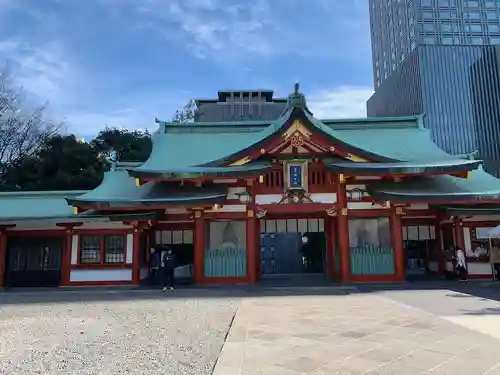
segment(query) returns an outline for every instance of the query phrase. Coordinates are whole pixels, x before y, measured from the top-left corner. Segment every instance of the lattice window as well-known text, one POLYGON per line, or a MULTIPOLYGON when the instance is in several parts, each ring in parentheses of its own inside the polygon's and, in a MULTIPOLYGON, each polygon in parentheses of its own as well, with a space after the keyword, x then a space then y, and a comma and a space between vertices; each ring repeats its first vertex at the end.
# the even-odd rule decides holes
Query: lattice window
POLYGON ((121 235, 109 235, 104 237, 104 262, 108 264, 119 263, 124 263, 125 259, 125 236, 121 235))
POLYGON ((100 263, 101 257, 101 236, 81 236, 80 241, 81 239, 80 263, 85 264, 91 264, 100 263))
POLYGON ((84 235, 80 237, 81 244, 80 251, 80 264, 117 264, 124 263, 125 261, 126 244, 125 235, 108 235, 102 236, 84 235))

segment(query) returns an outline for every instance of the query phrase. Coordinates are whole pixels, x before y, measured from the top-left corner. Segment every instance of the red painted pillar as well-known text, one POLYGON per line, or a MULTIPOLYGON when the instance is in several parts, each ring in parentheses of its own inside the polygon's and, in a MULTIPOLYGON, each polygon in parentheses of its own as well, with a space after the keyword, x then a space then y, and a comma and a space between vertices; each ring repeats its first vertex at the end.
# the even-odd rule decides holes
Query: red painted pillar
POLYGON ((402 231, 401 218, 397 211, 397 208, 392 208, 390 215, 390 223, 392 244, 394 253, 394 258, 395 274, 397 281, 404 281, 406 272, 405 267, 405 256, 404 252, 402 231))
POLYGON ((68 286, 70 282, 71 267, 72 247, 72 241, 73 233, 72 229, 68 228, 65 232, 64 246, 62 262, 61 273, 61 286, 68 286))
POLYGON ((256 255, 255 260, 256 258, 255 269, 256 280, 258 283, 261 279, 261 242, 260 223, 260 219, 256 219, 255 237, 256 239, 256 255))
POLYGON ((346 282, 350 281, 351 277, 350 261, 349 240, 348 214, 345 182, 344 177, 341 173, 337 178, 336 183, 336 191, 338 208, 337 215, 338 248, 340 267, 340 279, 342 282, 346 282))
POLYGON ((445 271, 445 267, 442 244, 442 230, 441 225, 439 221, 438 220, 435 224, 435 250, 436 254, 437 270, 437 274, 440 276, 444 275, 445 271))
POLYGON ((140 239, 141 231, 138 227, 134 227, 133 232, 133 258, 132 262, 133 270, 133 284, 139 285, 141 280, 140 281, 141 259, 141 243, 140 239))
POLYGON ((194 224, 195 228, 194 233, 194 282, 198 284, 202 283, 204 279, 204 254, 205 250, 206 228, 206 224, 201 211, 197 211, 195 214, 194 224))
POLYGON ((247 274, 248 282, 252 284, 257 282, 257 242, 256 233, 257 235, 257 221, 253 210, 247 210, 246 231, 246 250, 247 270, 247 274))
POLYGON ((0 287, 4 287, 5 275, 6 262, 7 250, 7 236, 5 232, 0 230, 0 287))
POLYGON ((335 248, 335 221, 331 216, 327 216, 325 220, 326 244, 326 254, 327 270, 327 274, 329 279, 335 279, 337 275, 335 273, 335 256, 334 252, 335 248))

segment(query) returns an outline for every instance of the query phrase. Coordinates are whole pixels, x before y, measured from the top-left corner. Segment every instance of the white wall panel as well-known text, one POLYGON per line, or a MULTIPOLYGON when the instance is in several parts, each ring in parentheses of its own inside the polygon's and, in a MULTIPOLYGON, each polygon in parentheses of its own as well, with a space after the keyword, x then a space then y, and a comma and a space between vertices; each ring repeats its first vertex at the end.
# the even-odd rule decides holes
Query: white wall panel
MULTIPOLYGON (((127 264, 131 264, 133 261, 133 235, 132 233, 128 233, 126 237, 126 262, 127 264)), ((140 249, 137 250, 140 251, 140 249)))
POLYGON ((71 264, 74 265, 78 264, 78 254, 79 240, 79 236, 75 234, 73 235, 72 235, 71 254, 71 264))
POLYGON ((120 281, 132 281, 132 269, 116 269, 94 270, 82 269, 80 270, 71 270, 70 278, 70 282, 85 282, 120 281))

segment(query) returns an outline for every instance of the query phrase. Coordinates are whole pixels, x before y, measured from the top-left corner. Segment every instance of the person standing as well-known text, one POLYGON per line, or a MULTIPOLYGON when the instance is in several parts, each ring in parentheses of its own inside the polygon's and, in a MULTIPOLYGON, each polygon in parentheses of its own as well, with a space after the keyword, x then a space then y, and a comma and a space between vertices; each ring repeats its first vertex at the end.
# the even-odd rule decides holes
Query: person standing
POLYGON ((164 254, 162 258, 162 266, 164 282, 164 286, 162 291, 174 290, 174 281, 175 259, 175 255, 173 254, 172 249, 168 248, 164 254))
POLYGON ((492 268, 493 278, 494 281, 498 280, 500 276, 500 249, 496 240, 495 240, 490 250, 490 255, 489 260, 492 268))
POLYGON ((456 264, 455 267, 459 281, 467 281, 467 268, 465 252, 459 247, 456 247, 455 256, 456 260, 456 264))

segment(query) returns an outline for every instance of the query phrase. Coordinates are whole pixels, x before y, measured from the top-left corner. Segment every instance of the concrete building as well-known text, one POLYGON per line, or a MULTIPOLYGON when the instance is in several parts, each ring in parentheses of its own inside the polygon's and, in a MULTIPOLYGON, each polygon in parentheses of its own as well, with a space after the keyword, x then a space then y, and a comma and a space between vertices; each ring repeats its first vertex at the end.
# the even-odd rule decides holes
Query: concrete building
POLYGON ((497 175, 500 162, 500 135, 498 117, 500 102, 498 59, 498 50, 500 42, 500 26, 499 21, 500 1, 474 0, 384 0, 378 1, 370 0, 370 13, 375 94, 367 102, 368 116, 395 116, 424 114, 424 126, 431 129, 433 141, 450 154, 465 154, 479 151, 478 157, 485 160, 485 169, 497 175))

